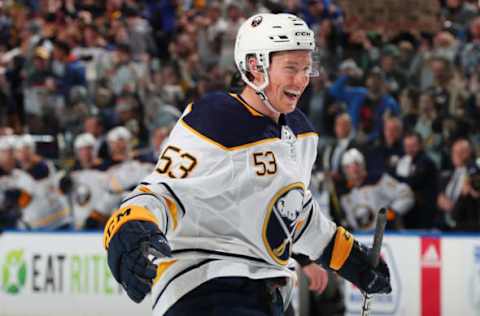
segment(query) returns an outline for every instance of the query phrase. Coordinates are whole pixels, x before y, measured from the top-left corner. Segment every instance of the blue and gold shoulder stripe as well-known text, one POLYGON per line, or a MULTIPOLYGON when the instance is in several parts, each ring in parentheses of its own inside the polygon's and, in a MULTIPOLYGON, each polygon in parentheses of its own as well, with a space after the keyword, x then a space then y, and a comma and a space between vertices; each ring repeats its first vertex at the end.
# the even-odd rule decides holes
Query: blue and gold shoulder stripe
MULTIPOLYGON (((260 143, 278 141, 281 136, 281 126, 268 117, 258 112, 240 97, 239 95, 220 92, 206 94, 204 97, 192 104, 180 121, 181 125, 199 137, 225 150, 236 150, 256 145, 260 143)), ((297 137, 300 136, 316 135, 313 127, 307 118, 299 109, 286 115, 282 115, 280 122, 288 125, 297 137)))

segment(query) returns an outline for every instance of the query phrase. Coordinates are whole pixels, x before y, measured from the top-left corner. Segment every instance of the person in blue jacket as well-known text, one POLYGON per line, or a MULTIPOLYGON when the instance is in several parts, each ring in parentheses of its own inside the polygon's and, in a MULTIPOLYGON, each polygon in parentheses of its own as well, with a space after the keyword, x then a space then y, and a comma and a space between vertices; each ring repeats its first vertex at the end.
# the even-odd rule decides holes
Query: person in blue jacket
POLYGON ((365 87, 348 85, 348 80, 357 74, 354 69, 348 70, 338 78, 330 88, 329 92, 333 97, 339 101, 345 102, 347 106, 347 111, 351 118, 353 126, 357 136, 357 140, 362 143, 369 143, 375 139, 378 138, 383 128, 383 118, 386 116, 396 116, 400 114, 400 108, 398 103, 391 95, 386 92, 383 70, 374 66, 367 76, 365 87))

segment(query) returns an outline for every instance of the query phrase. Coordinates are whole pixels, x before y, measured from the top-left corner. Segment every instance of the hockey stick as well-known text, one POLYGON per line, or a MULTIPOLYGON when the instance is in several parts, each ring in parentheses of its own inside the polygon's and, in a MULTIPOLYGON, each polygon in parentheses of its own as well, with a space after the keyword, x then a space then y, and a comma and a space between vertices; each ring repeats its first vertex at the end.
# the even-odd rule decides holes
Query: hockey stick
MULTIPOLYGON (((387 219, 386 218, 386 208, 382 208, 378 213, 377 218, 373 243, 369 259, 369 263, 374 269, 378 265, 383 237, 387 219)), ((362 307, 362 311, 361 316, 368 316, 371 302, 371 297, 367 293, 363 293, 364 298, 362 307)))

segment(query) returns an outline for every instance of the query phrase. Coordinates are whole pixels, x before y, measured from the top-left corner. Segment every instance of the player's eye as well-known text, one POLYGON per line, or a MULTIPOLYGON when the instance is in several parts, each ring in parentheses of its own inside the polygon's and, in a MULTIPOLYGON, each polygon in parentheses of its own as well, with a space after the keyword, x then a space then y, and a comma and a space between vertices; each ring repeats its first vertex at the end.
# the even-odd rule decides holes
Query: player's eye
POLYGON ((285 69, 288 73, 295 74, 297 72, 297 68, 293 66, 286 66, 285 69))

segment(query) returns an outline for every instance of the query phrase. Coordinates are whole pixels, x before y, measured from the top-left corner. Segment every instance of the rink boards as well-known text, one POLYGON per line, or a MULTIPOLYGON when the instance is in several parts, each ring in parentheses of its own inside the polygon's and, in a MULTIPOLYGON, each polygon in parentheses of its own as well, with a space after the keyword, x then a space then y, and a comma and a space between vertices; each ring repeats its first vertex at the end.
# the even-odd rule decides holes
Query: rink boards
MULTIPOLYGON (((129 301, 109 272, 99 233, 30 233, 6 232, 0 236, 0 316, 87 315, 151 315, 149 297, 140 306, 129 301)), ((381 254, 391 267, 393 293, 388 296, 382 295, 374 297, 371 315, 447 316, 452 315, 470 316, 480 315, 480 235, 427 235, 409 234, 386 234, 381 254)), ((346 283, 345 298, 348 315, 359 315, 362 298, 358 290, 346 283)), ((372 239, 370 235, 356 236, 367 243, 372 239)))

